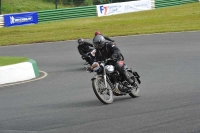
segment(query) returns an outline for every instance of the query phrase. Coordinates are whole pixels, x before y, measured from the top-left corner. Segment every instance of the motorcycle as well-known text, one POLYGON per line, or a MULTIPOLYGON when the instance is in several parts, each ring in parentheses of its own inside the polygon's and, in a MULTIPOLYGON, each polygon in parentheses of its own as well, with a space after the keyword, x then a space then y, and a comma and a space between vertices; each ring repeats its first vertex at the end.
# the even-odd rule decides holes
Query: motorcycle
MULTIPOLYGON (((91 60, 91 62, 93 62, 96 50, 97 49, 94 49, 89 52, 85 54, 89 55, 88 56, 89 60, 91 60)), ((92 65, 86 60, 85 59, 84 57, 81 58, 87 62, 84 64, 84 68, 86 68, 92 65)))
MULTIPOLYGON (((125 65, 124 67, 127 74, 134 82, 135 84, 131 88, 126 86, 130 84, 120 75, 118 71, 114 69, 114 66, 110 63, 108 63, 113 61, 113 59, 109 59, 105 61, 98 62, 99 65, 95 69, 96 74, 92 77, 92 84, 93 90, 96 96, 101 102, 105 104, 109 104, 113 102, 114 98, 114 96, 123 96, 128 94, 133 98, 139 97, 139 86, 137 86, 141 83, 139 74, 137 72, 133 71, 130 69, 124 64, 125 65)), ((122 63, 124 63, 123 60, 122 63)))

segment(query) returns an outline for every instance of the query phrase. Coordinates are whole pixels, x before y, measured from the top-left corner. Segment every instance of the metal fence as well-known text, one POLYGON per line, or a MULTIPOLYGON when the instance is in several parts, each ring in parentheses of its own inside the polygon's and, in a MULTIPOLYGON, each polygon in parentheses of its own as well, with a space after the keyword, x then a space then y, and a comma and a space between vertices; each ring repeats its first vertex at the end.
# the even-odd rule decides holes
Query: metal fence
POLYGON ((69 19, 85 17, 89 17, 96 16, 96 6, 87 6, 83 7, 67 8, 62 9, 52 10, 39 11, 38 14, 38 18, 39 18, 38 22, 57 21, 55 20, 58 20, 69 19))
POLYGON ((189 3, 198 2, 200 1, 198 0, 155 0, 155 8, 159 8, 164 7, 173 6, 185 4, 189 3))

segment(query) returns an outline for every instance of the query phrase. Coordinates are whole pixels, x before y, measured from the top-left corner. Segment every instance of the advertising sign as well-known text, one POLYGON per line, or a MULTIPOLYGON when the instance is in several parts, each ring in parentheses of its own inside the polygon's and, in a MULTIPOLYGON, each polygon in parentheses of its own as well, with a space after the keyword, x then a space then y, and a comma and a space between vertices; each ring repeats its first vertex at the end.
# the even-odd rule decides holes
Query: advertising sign
POLYGON ((117 3, 112 4, 98 5, 96 6, 97 10, 98 16, 106 16, 110 15, 119 14, 131 12, 141 11, 146 10, 150 10, 151 8, 151 0, 141 0, 137 1, 133 1, 129 2, 117 3))
POLYGON ((38 22, 38 16, 37 12, 29 12, 27 13, 11 14, 5 14, 4 17, 4 23, 5 27, 15 26, 26 25, 33 24, 37 24, 38 22))

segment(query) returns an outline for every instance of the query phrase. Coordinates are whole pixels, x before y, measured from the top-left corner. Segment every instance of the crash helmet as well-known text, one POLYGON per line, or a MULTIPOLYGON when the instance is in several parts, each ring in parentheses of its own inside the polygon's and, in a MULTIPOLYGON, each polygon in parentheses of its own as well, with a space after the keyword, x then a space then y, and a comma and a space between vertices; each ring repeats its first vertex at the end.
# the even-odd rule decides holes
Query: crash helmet
POLYGON ((84 43, 84 40, 81 38, 78 39, 78 44, 80 45, 84 43))
POLYGON ((96 31, 95 34, 95 36, 102 34, 98 31, 96 31))
POLYGON ((98 36, 95 36, 93 40, 93 44, 96 49, 100 49, 104 46, 105 42, 105 38, 101 35, 96 35, 98 36))

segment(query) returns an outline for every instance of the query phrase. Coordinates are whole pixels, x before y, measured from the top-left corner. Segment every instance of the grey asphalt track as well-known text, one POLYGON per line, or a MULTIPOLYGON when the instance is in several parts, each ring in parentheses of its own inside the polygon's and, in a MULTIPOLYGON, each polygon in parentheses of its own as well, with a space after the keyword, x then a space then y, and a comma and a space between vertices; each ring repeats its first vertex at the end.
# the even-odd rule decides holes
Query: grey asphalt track
POLYGON ((71 41, 24 45, 18 46, 0 47, 0 56, 25 56, 37 61, 39 69, 48 73, 47 77, 40 80, 22 84, 0 88, 0 133, 199 133, 200 131, 200 32, 186 32, 182 33, 174 33, 120 37, 113 37, 124 56, 126 64, 141 75, 142 84, 140 85, 141 95, 139 98, 132 98, 128 95, 123 97, 115 97, 114 102, 108 105, 104 105, 98 100, 93 92, 90 78, 94 75, 85 72, 83 64, 85 62, 81 59, 77 49, 77 41, 71 41))

